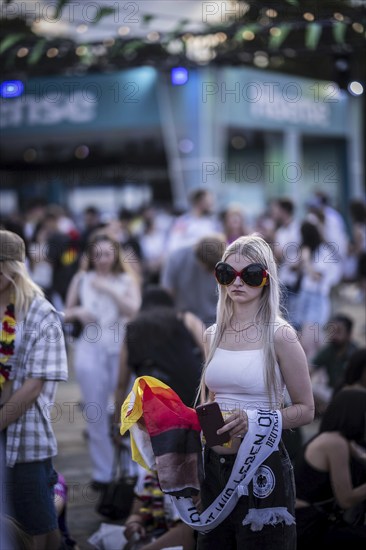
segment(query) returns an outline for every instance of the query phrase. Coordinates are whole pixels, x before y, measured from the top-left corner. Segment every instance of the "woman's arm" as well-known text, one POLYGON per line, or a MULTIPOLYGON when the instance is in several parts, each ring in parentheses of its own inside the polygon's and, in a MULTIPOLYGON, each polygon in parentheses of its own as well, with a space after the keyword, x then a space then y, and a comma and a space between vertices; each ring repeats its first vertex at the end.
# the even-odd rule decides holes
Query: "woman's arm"
POLYGON ((142 500, 135 495, 132 505, 130 513, 126 520, 124 525, 125 529, 124 534, 128 541, 135 533, 142 537, 146 536, 146 531, 143 522, 143 518, 139 511, 144 504, 142 500))
POLYGON ((329 471, 333 490, 336 499, 339 505, 343 509, 350 508, 362 502, 366 499, 366 483, 354 488, 352 484, 352 479, 350 465, 350 450, 349 443, 344 437, 337 433, 334 432, 327 434, 326 456, 329 467, 329 471))
POLYGON ((68 288, 66 296, 65 305, 66 311, 70 308, 72 308, 78 304, 79 298, 79 286, 83 273, 81 272, 77 272, 72 279, 68 288))
POLYGON ((283 425, 283 429, 287 429, 296 428, 311 423, 314 418, 314 403, 312 387, 306 355, 300 343, 297 335, 294 329, 287 324, 276 331, 274 341, 276 354, 282 375, 292 404, 282 410, 283 425))
POLYGON ((97 318, 89 311, 83 306, 79 305, 79 293, 81 280, 85 272, 77 272, 72 279, 67 292, 65 304, 64 318, 64 322, 68 323, 75 320, 79 320, 84 325, 95 322, 97 318))
POLYGON ((127 289, 122 292, 114 286, 110 284, 110 282, 104 278, 96 275, 92 282, 94 288, 109 295, 117 305, 121 315, 131 318, 136 314, 140 306, 141 298, 139 289, 137 283, 131 278, 127 289))

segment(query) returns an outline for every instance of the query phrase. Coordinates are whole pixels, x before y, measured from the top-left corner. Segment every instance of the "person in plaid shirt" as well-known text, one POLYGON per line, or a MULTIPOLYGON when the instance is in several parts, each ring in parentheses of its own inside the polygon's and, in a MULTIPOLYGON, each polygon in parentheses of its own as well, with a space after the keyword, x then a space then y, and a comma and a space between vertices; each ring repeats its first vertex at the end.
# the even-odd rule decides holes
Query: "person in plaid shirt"
POLYGON ((0 434, 5 440, 5 456, 0 459, 6 462, 5 481, 2 485, 9 513, 32 538, 35 550, 57 549, 61 545, 54 500, 54 486, 57 481, 57 474, 53 468, 52 459, 57 453, 57 444, 51 423, 55 414, 52 410, 58 381, 67 381, 67 356, 61 321, 53 305, 44 298, 42 290, 31 280, 25 264, 25 243, 19 236, 9 231, 0 230, 0 311, 2 316, 0 339, 0 381, 1 387, 0 434))

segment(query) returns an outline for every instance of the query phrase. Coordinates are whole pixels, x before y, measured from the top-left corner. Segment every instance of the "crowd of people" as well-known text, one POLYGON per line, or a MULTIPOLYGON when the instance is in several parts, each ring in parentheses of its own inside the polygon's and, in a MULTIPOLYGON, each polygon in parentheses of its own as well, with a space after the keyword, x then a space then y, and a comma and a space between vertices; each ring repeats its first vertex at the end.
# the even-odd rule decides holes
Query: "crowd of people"
POLYGON ((139 549, 154 550, 180 545, 184 550, 251 547, 274 548, 303 548, 321 537, 326 548, 339 537, 363 545, 366 537, 366 429, 366 349, 353 340, 353 318, 334 309, 334 295, 344 283, 352 287, 355 304, 364 301, 366 294, 366 203, 356 199, 351 202, 347 220, 331 205, 328 197, 320 191, 312 195, 300 217, 291 198, 274 198, 256 220, 246 216, 243 207, 235 203, 218 212, 213 193, 206 188, 193 191, 188 211, 173 216, 151 204, 135 214, 124 210, 108 216, 92 204, 78 219, 59 206, 36 201, 27 209, 25 221, 14 215, 0 221, 0 309, 2 317, 0 359, 0 429, 6 510, 2 512, 3 537, 24 536, 35 549, 76 547, 65 521, 65 489, 63 513, 58 512, 57 484, 68 482, 52 467, 58 444, 46 408, 54 400, 58 382, 67 382, 69 369, 74 369, 83 408, 95 403, 100 413, 86 422, 86 437, 92 474, 90 482, 93 490, 103 494, 115 476, 115 458, 122 443, 119 433, 121 407, 137 377, 153 376, 173 389, 187 408, 216 400, 226 421, 221 433, 229 432, 231 444, 204 449, 204 479, 196 509, 207 510, 228 485, 240 449, 244 446, 253 410, 268 409, 280 411, 283 437, 272 457, 278 490, 274 496, 286 511, 254 531, 243 519, 258 509, 259 480, 253 481, 229 515, 208 534, 198 533, 183 523, 174 507, 162 515, 165 519, 142 546, 142 539, 149 530, 146 520, 146 495, 153 495, 152 508, 158 502, 159 480, 155 472, 141 472, 131 459, 128 439, 123 441, 129 469, 138 478, 130 516, 125 521, 127 539, 141 539, 139 549), (319 420, 319 432, 310 442, 303 439, 302 427, 319 420), (299 434, 294 449, 290 444, 292 434, 299 434))

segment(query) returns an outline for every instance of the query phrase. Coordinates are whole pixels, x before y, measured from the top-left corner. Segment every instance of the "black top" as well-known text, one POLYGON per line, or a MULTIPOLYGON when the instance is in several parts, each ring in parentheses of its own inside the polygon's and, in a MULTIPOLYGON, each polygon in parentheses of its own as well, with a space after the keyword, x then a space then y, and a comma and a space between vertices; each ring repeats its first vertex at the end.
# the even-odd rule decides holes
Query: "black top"
POLYGON ((294 468, 296 488, 296 497, 309 503, 319 503, 334 498, 333 490, 332 490, 329 472, 322 471, 315 468, 308 463, 305 458, 306 445, 299 453, 296 459, 294 468))
POLYGON ((128 364, 137 376, 152 376, 160 380, 173 389, 187 406, 193 406, 200 380, 203 358, 201 352, 192 335, 185 325, 182 318, 173 309, 160 307, 141 312, 136 319, 128 324, 126 336, 128 355, 128 364))

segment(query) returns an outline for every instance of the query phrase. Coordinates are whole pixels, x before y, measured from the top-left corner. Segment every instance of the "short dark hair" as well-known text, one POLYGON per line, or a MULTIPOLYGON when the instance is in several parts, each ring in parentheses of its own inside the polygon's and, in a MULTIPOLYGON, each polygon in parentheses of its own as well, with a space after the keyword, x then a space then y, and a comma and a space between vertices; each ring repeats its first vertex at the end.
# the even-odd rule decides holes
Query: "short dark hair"
POLYGON ((100 213, 99 209, 95 206, 91 205, 92 206, 89 206, 84 209, 84 213, 87 214, 95 215, 99 215, 100 213))
POLYGON ((294 212, 295 208, 294 204, 292 200, 288 198, 280 198, 282 199, 278 199, 277 203, 279 207, 285 211, 290 215, 292 215, 294 212))
POLYGON ((352 319, 346 315, 344 314, 336 314, 330 319, 329 324, 334 323, 336 322, 341 323, 345 326, 346 329, 348 334, 351 334, 353 327, 354 323, 352 319))
POLYGON ((362 376, 364 370, 366 370, 366 347, 364 347, 354 351, 349 358, 344 375, 344 382, 348 385, 353 384, 359 382, 362 376))
POLYGON ((199 188, 201 189, 196 189, 192 191, 189 195, 189 202, 193 205, 195 205, 200 202, 201 199, 206 195, 210 193, 211 192, 207 189, 205 189, 199 188))
POLYGON ((174 308, 174 301, 172 295, 164 288, 158 285, 150 284, 145 286, 143 290, 142 297, 141 310, 145 310, 158 307, 163 307, 174 308))
POLYGON ((214 270, 215 266, 221 259, 224 251, 227 245, 224 235, 218 234, 211 234, 213 235, 208 235, 200 239, 196 244, 194 249, 196 258, 210 271, 214 270))
POLYGON ((350 208, 350 213, 353 220, 357 223, 365 223, 366 219, 366 204, 363 200, 353 199, 350 203, 349 210, 350 208))
POLYGON ((354 440, 360 443, 365 441, 366 413, 366 392, 361 389, 343 389, 334 396, 327 407, 324 413, 320 424, 319 433, 326 432, 331 432, 338 431, 348 440, 354 440))

